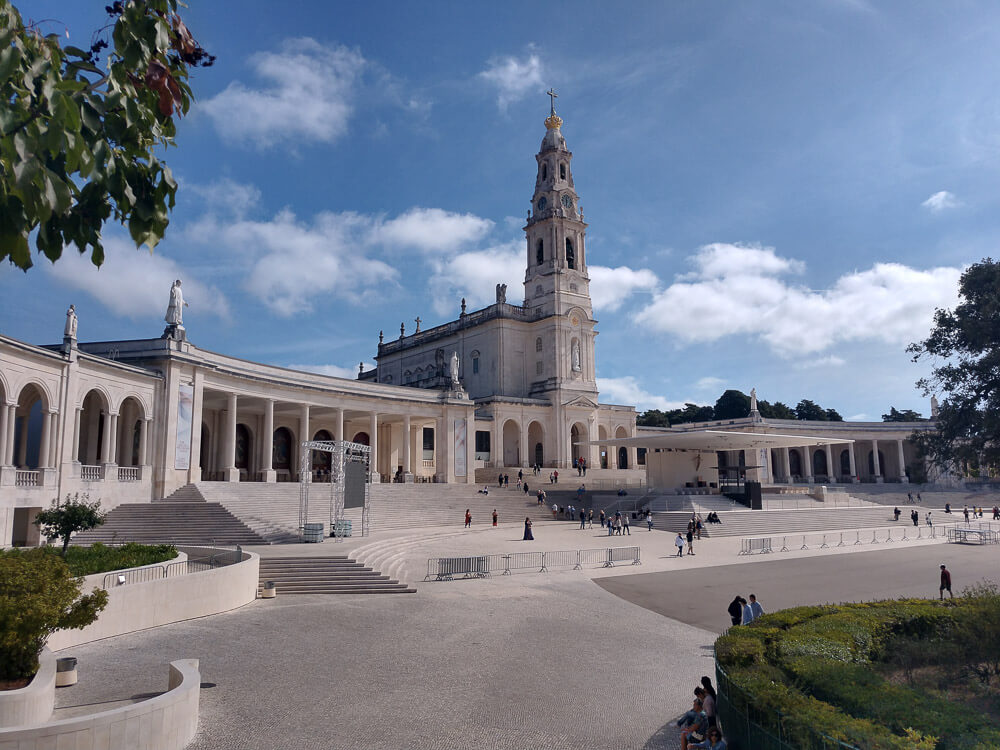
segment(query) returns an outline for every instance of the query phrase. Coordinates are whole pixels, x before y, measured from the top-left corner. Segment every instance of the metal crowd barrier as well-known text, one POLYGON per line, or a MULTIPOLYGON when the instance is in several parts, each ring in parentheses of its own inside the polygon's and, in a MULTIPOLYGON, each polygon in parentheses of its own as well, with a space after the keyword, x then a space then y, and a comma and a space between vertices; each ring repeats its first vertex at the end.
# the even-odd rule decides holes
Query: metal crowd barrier
POLYGON ((794 549, 805 550, 813 548, 822 549, 826 548, 877 544, 945 538, 949 541, 955 541, 954 530, 967 531, 1000 540, 1000 536, 990 523, 980 523, 978 529, 962 524, 943 524, 932 526, 915 526, 908 524, 896 526, 861 529, 763 537, 748 537, 741 540, 740 556, 773 552, 779 539, 781 546, 777 551, 784 552, 794 549))
POLYGON ((215 548, 195 548, 185 547, 190 557, 186 561, 182 561, 114 571, 105 574, 102 586, 106 590, 117 586, 142 583, 204 571, 237 563, 242 561, 242 548, 237 545, 234 550, 215 548), (191 557, 195 550, 201 550, 204 556, 191 557))
POLYGON ((493 572, 500 571, 502 575, 511 575, 513 571, 530 570, 545 572, 552 567, 570 567, 581 570, 584 566, 614 567, 616 563, 641 564, 640 547, 629 547, 555 551, 551 552, 523 552, 452 558, 432 558, 428 560, 427 573, 424 580, 453 580, 456 575, 466 578, 491 576, 493 572))

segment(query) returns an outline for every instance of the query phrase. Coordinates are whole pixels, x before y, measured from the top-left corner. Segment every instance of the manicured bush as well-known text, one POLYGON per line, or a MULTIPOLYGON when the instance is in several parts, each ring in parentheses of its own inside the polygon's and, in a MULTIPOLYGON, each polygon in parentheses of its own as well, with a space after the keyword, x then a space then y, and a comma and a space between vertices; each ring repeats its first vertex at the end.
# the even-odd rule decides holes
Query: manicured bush
POLYGON ((53 500, 50 508, 40 511, 36 516, 33 522, 47 539, 62 539, 61 553, 65 556, 72 534, 95 528, 103 524, 107 514, 100 511, 100 500, 90 503, 88 494, 71 496, 67 494, 65 501, 61 503, 58 498, 53 500))
POLYGON ((38 657, 49 636, 59 629, 80 629, 95 621, 107 602, 107 592, 100 590, 84 595, 80 595, 81 581, 73 575, 60 556, 40 549, 0 551, 0 681, 15 681, 30 678, 38 670, 38 657))
POLYGON ((897 667, 911 676, 918 666, 937 668, 947 680, 953 674, 974 675, 987 688, 1000 673, 1000 591, 987 585, 951 601, 906 600, 819 607, 801 607, 766 615, 749 626, 735 627, 717 641, 716 657, 731 682, 746 691, 746 697, 733 701, 734 708, 752 716, 768 730, 782 733, 794 747, 809 748, 822 745, 817 733, 865 748, 934 748, 941 750, 1000 747, 1000 726, 965 703, 954 702, 944 691, 920 689, 885 679, 897 667))
POLYGON ((82 576, 170 561, 177 556, 177 549, 172 545, 143 545, 135 543, 128 543, 120 546, 108 547, 98 542, 89 547, 73 546, 68 548, 65 557, 66 561, 74 575, 82 576))

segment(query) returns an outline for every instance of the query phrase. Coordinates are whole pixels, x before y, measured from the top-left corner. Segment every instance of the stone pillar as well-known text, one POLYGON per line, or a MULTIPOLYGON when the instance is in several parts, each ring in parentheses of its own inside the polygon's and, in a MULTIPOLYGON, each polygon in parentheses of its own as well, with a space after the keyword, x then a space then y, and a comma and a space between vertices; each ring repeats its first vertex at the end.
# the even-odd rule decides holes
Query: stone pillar
POLYGON ((874 439, 872 441, 872 450, 874 474, 873 473, 875 483, 882 483, 883 479, 881 469, 878 452, 878 441, 874 439))
MULTIPOLYGON (((299 459, 296 475, 302 475, 302 462, 305 452, 302 448, 301 441, 308 441, 312 439, 310 431, 310 406, 307 404, 302 404, 300 409, 299 432, 299 444, 296 453, 299 459)), ((308 479, 311 479, 311 462, 307 462, 305 470, 308 479)), ((300 481, 303 478, 299 476, 300 481)))
POLYGON ((264 482, 272 483, 276 482, 276 472, 273 468, 274 408, 274 400, 266 398, 263 422, 261 448, 261 477, 264 482))
POLYGON ((803 456, 803 470, 806 483, 811 484, 815 483, 815 478, 813 472, 812 448, 808 446, 800 449, 800 452, 803 456))
POLYGON ((369 438, 371 450, 371 461, 370 470, 373 476, 373 482, 377 476, 377 481, 381 481, 380 476, 380 469, 378 459, 378 413, 373 410, 370 414, 369 438))
POLYGON ((112 416, 105 411, 104 416, 101 444, 101 453, 99 463, 103 465, 109 464, 113 457, 111 449, 112 416))
POLYGON ((435 418, 435 475, 438 482, 449 482, 453 474, 453 462, 450 458, 452 451, 449 441, 448 421, 446 415, 435 418))
POLYGON ((344 411, 342 408, 335 411, 335 430, 334 437, 336 441, 344 441, 344 411))
POLYGON ((38 469, 50 468, 50 446, 54 415, 49 412, 44 412, 42 416, 42 421, 38 459, 38 469))
POLYGON ((503 418, 494 411, 493 435, 491 447, 491 462, 495 468, 499 469, 504 466, 503 425, 503 418))
POLYGON ((858 475, 854 448, 856 444, 852 443, 848 444, 849 466, 851 474, 850 482, 854 483, 858 481, 858 475))
POLYGON ((402 464, 403 465, 404 481, 412 481, 412 473, 413 471, 411 457, 411 442, 412 438, 411 429, 411 416, 405 414, 403 424, 402 464))
MULTIPOLYGON (((110 415, 111 426, 109 432, 110 438, 109 463, 112 469, 117 468, 118 433, 119 417, 118 413, 110 415)), ((112 479, 117 479, 115 475, 112 479)))
POLYGON ((528 465, 528 455, 529 451, 528 438, 528 431, 527 426, 522 423, 520 426, 519 441, 519 452, 518 461, 519 467, 524 467, 528 465))
POLYGON ((192 421, 191 450, 188 481, 193 482, 202 480, 202 464, 208 465, 207 461, 202 460, 203 455, 207 458, 208 446, 202 446, 202 429, 204 421, 204 387, 202 370, 198 369, 194 373, 193 388, 192 421))
POLYGON ((896 440, 897 446, 897 450, 899 470, 899 479, 901 483, 908 483, 909 481, 905 469, 905 459, 902 439, 896 440))
POLYGON ((16 404, 10 403, 5 407, 7 412, 6 427, 6 449, 3 462, 4 465, 9 466, 13 465, 16 417, 16 404))
MULTIPOLYGON (((139 435, 138 466, 149 466, 148 447, 148 428, 150 420, 144 417, 139 423, 139 427, 140 431, 139 435)), ((198 431, 200 434, 200 425, 198 431)))
POLYGON ((223 461, 224 480, 230 482, 239 482, 239 471, 235 465, 236 441, 237 413, 238 402, 236 393, 229 393, 226 414, 226 451, 223 461))
POLYGON ((6 457, 8 440, 7 435, 7 428, 10 418, 8 415, 8 406, 0 399, 0 466, 6 465, 6 457))
POLYGON ((836 482, 837 476, 837 472, 833 462, 833 457, 831 445, 829 443, 824 446, 827 464, 827 482, 836 482))
POLYGON ((790 459, 789 448, 784 447, 780 449, 780 463, 783 474, 782 479, 782 483, 789 484, 792 482, 790 466, 790 459))
MULTIPOLYGON (((22 468, 26 466, 28 427, 30 412, 21 417, 22 428, 20 432, 17 449, 16 463, 15 465, 22 468)), ((16 419, 16 410, 15 417, 16 419)))
MULTIPOLYGON (((600 446, 596 445, 583 446, 587 460, 587 466, 588 470, 592 468, 600 469, 600 446)), ((592 441, 597 439, 597 422, 596 417, 592 416, 588 418, 588 441, 592 441)))
POLYGON ((72 452, 70 460, 75 463, 81 462, 80 453, 81 423, 82 421, 82 408, 76 408, 74 411, 74 422, 72 448, 72 452))

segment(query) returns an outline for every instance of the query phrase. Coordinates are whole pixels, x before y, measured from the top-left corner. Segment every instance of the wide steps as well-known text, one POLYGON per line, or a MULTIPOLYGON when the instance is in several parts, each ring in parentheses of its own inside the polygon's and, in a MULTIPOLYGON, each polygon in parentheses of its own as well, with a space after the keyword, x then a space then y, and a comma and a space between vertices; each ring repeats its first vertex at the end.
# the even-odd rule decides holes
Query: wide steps
POLYGON ((260 562, 260 587, 273 580, 279 594, 345 594, 378 593, 414 593, 415 589, 344 556, 336 556, 328 558, 317 557, 289 558, 262 558, 260 562))
POLYGON ((189 545, 208 544, 251 545, 266 544, 265 540, 219 504, 202 502, 188 502, 124 504, 118 506, 108 513, 104 525, 74 536, 74 541, 79 544, 134 542, 185 544, 189 545))
MULTIPOLYGON (((909 523, 908 510, 904 510, 898 522, 893 521, 892 508, 887 506, 851 507, 837 509, 820 509, 753 511, 719 511, 721 524, 704 523, 703 536, 777 536, 804 533, 877 527, 909 523)), ((690 512, 654 513, 655 528, 673 533, 686 531, 688 522, 691 516, 690 512)), ((921 512, 921 523, 925 522, 921 512)))

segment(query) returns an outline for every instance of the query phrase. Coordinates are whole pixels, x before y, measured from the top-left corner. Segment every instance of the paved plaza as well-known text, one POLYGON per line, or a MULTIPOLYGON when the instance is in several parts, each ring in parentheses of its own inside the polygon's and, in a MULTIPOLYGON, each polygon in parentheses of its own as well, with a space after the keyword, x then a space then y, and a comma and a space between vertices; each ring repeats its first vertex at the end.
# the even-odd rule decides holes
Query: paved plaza
POLYGON ((679 748, 676 730, 666 725, 688 707, 691 691, 701 674, 713 674, 711 642, 726 625, 725 607, 736 592, 756 591, 768 610, 797 603, 936 593, 937 564, 948 562, 959 588, 996 571, 1000 549, 911 542, 891 550, 863 547, 776 554, 761 558, 739 558, 737 538, 706 539, 696 546, 696 556, 672 557, 672 535, 635 526, 631 538, 612 538, 569 522, 536 523, 534 543, 520 542, 522 524, 478 525, 466 532, 458 521, 453 528, 378 535, 344 542, 262 548, 263 554, 374 554, 390 561, 418 591, 414 596, 287 596, 258 601, 237 611, 84 645, 70 651, 80 659, 80 685, 57 692, 60 707, 126 699, 165 689, 167 661, 187 657, 200 659, 203 680, 215 686, 202 691, 200 731, 191 748, 650 748, 679 748), (427 556, 527 550, 559 550, 624 545, 641 544, 643 566, 608 569, 562 570, 446 582, 422 582, 427 556))

